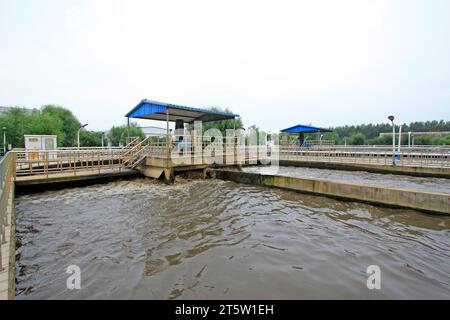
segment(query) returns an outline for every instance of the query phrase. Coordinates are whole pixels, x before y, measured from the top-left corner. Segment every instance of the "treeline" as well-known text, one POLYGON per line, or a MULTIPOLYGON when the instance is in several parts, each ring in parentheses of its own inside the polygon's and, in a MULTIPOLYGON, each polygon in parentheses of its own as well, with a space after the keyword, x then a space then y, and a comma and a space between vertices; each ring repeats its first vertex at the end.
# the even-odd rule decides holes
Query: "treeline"
MULTIPOLYGON (((31 110, 18 107, 9 109, 0 115, 0 128, 6 128, 7 144, 11 144, 12 148, 24 148, 24 135, 28 134, 45 135, 57 135, 58 147, 77 147, 77 133, 82 124, 70 110, 58 105, 45 105, 39 110, 31 110)), ((335 140, 336 144, 359 145, 391 145, 393 136, 380 137, 380 133, 392 132, 392 126, 388 123, 382 124, 373 124, 350 126, 344 126, 333 128, 333 132, 325 133, 323 140, 335 140)), ((108 133, 89 131, 84 129, 80 130, 80 145, 84 147, 94 147, 102 145, 102 136, 104 136, 104 144, 114 146, 125 145, 128 134, 127 125, 112 126, 108 133)), ((429 132, 450 131, 450 121, 437 121, 415 122, 402 126, 402 132, 429 132)), ((241 128, 245 126, 239 117, 238 119, 215 122, 208 122, 203 125, 203 131, 213 127, 217 128, 225 135, 226 129, 241 128)), ((425 136, 414 136, 414 145, 450 145, 450 136, 439 137, 425 136)), ((133 122, 130 127, 130 136, 145 138, 143 131, 133 122)), ((230 112, 231 110, 213 106, 212 110, 230 112)), ((405 133, 402 137, 402 144, 408 144, 408 137, 405 133)), ((309 139, 317 139, 317 134, 305 135, 309 139)), ((398 125, 395 130, 398 132, 398 125)))
MULTIPOLYGON (((388 133, 392 132, 392 126, 389 122, 382 124, 369 124, 348 126, 344 126, 333 128, 333 132, 324 134, 324 139, 331 140, 335 140, 337 144, 345 144, 346 141, 348 145, 388 145, 392 144, 392 136, 386 136, 380 137, 380 133, 388 133)), ((438 121, 417 122, 413 122, 402 126, 402 133, 413 132, 429 132, 450 131, 450 121, 438 121)), ((437 137, 429 136, 414 136, 414 145, 450 145, 450 136, 437 137)), ((408 144, 408 137, 406 134, 402 136, 402 144, 408 144)), ((396 125, 396 133, 398 134, 399 125, 396 125)))
MULTIPOLYGON (((207 122, 203 123, 202 125, 203 133, 208 130, 214 128, 218 129, 220 131, 225 138, 226 134, 227 129, 244 129, 244 124, 241 118, 238 118, 234 119, 230 119, 221 121, 207 122)), ((215 112, 234 113, 228 108, 223 108, 219 106, 213 106, 207 109, 215 112)), ((190 123, 187 127, 188 130, 193 130, 194 126, 190 123)))
MULTIPOLYGON (((56 105, 45 105, 39 110, 32 110, 16 107, 9 109, 0 115, 0 128, 6 128, 6 142, 14 148, 24 148, 24 135, 57 135, 57 139, 58 147, 77 147, 77 133, 82 124, 73 114, 70 110, 56 105)), ((80 145, 84 147, 96 147, 102 145, 102 136, 104 136, 104 145, 110 144, 114 146, 123 145, 126 143, 126 137, 128 136, 127 125, 118 126, 112 127, 108 134, 101 132, 90 131, 83 129, 80 132, 80 145)), ((144 132, 133 123, 130 128, 130 136, 136 136, 145 137, 144 132)))

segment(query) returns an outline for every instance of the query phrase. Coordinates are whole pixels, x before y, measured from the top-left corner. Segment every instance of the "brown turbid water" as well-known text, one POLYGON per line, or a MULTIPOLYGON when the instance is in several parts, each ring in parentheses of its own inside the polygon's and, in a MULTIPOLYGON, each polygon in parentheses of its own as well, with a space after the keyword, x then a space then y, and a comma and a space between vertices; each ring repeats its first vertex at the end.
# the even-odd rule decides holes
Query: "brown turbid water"
POLYGON ((215 180, 182 180, 171 186, 147 178, 23 195, 16 198, 18 248, 16 267, 17 299, 297 299, 339 298, 348 299, 412 299, 450 299, 450 217, 432 216, 408 210, 389 209, 363 204, 215 180), (81 290, 71 290, 66 288, 67 268, 75 264, 81 269, 81 290), (373 264, 381 268, 381 290, 368 290, 366 269, 373 264))

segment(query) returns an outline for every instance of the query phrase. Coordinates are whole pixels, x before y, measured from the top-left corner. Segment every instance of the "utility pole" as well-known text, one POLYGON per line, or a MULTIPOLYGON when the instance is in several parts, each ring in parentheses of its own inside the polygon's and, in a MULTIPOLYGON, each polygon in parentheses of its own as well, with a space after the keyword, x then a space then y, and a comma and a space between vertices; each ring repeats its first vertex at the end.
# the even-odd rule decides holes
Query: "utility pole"
POLYGON ((3 156, 7 155, 6 154, 6 134, 7 128, 5 127, 2 128, 3 132, 3 156))
POLYGON ((86 124, 82 125, 79 129, 77 133, 77 141, 78 149, 80 149, 80 131, 88 125, 89 124, 86 124))
POLYGON ((401 150, 402 134, 402 128, 403 124, 400 124, 399 129, 399 133, 398 150, 398 155, 400 161, 401 158, 401 150))
POLYGON ((394 122, 395 118, 394 116, 390 116, 387 118, 391 121, 393 130, 393 135, 392 133, 393 141, 393 158, 392 165, 394 166, 396 165, 395 158, 396 149, 395 138, 395 126, 394 122))

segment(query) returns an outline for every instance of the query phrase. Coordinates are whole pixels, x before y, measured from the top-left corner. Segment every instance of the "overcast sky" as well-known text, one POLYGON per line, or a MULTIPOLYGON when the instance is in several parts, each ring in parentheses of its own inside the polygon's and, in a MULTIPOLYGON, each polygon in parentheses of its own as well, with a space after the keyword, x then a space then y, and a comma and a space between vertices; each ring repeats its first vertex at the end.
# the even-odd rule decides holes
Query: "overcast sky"
POLYGON ((312 124, 324 127, 374 122, 385 122, 388 115, 393 114, 402 122, 439 119, 450 120, 450 1, 446 0, 291 1, 178 1, 88 0, 84 1, 36 0, 0 0, 0 105, 38 107, 44 104, 59 104, 71 109, 81 122, 88 122, 90 130, 104 130, 125 122, 124 115, 143 98, 195 107, 223 106, 241 115, 247 126, 254 124, 266 130, 278 130, 299 123, 312 124))

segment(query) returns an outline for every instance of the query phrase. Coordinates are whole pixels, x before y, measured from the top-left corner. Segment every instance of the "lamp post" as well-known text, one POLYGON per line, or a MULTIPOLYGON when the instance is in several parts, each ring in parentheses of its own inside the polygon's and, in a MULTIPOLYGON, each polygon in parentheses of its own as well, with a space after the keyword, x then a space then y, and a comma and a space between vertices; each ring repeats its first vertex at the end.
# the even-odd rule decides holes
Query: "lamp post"
POLYGON ((392 165, 396 166, 395 165, 395 155, 396 151, 395 148, 396 150, 395 139, 395 126, 394 122, 395 118, 394 116, 390 116, 387 118, 391 121, 393 129, 393 136, 392 134, 393 140, 393 160, 392 165))
POLYGON ((78 129, 77 136, 77 141, 78 149, 80 149, 80 131, 88 125, 89 124, 85 124, 83 125, 78 129))
POLYGON ((399 127, 399 136, 398 140, 399 138, 398 145, 398 159, 400 162, 401 158, 401 150, 402 134, 402 128, 404 124, 400 124, 399 127))
POLYGON ((104 134, 106 133, 102 132, 101 135, 102 133, 102 150, 104 147, 104 134))
POLYGON ((3 156, 5 156, 6 152, 6 134, 7 128, 5 127, 2 128, 3 132, 3 156))

